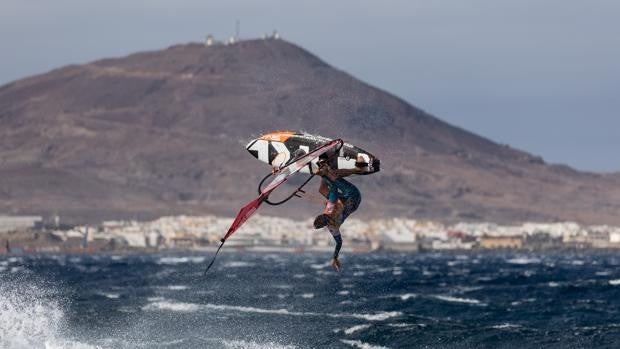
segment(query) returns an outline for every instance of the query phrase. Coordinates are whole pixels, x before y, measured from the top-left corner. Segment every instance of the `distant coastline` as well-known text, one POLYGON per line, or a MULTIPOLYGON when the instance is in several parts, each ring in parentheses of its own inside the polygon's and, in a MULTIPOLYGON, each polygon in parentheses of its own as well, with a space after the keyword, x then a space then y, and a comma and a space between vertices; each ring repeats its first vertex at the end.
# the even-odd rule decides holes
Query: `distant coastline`
MULTIPOLYGON (((582 226, 573 222, 551 223, 524 223, 520 225, 504 226, 491 223, 461 223, 446 225, 437 222, 398 218, 363 221, 352 217, 342 229, 346 251, 363 253, 377 251, 410 253, 428 251, 543 250, 620 250, 620 227, 608 226, 582 226)), ((215 250, 223 233, 232 221, 232 217, 204 216, 170 216, 151 221, 105 221, 98 225, 84 226, 42 226, 38 216, 0 216, 0 254, 59 254, 140 253, 208 251, 215 250)), ((287 252, 294 253, 331 251, 332 246, 329 234, 321 230, 313 230, 311 220, 302 221, 284 218, 256 215, 227 243, 227 251, 272 252, 287 252)))

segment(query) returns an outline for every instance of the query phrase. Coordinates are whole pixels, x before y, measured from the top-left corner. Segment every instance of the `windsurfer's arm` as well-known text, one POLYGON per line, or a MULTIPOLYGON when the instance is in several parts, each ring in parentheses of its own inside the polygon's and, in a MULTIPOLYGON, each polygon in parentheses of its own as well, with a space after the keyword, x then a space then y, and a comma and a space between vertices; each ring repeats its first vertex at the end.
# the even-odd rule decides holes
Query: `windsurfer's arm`
POLYGON ((342 238, 340 232, 338 228, 328 226, 328 228, 334 239, 336 243, 333 258, 337 259, 339 254, 339 252, 342 246, 342 238))
POLYGON ((349 176, 353 174, 360 174, 364 172, 365 171, 361 168, 356 168, 358 167, 351 169, 341 169, 331 170, 329 174, 327 175, 332 175, 336 178, 332 179, 334 180, 337 178, 345 177, 349 176))
POLYGON ((329 188, 326 183, 325 180, 321 180, 321 183, 319 189, 319 193, 327 199, 329 196, 329 188))

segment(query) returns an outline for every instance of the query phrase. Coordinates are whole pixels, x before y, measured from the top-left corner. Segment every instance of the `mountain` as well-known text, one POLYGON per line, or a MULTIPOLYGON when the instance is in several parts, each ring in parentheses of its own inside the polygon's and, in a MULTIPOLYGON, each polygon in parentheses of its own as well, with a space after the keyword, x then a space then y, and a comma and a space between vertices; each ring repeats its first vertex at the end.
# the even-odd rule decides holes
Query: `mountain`
MULTIPOLYGON (((488 140, 446 123, 392 95, 364 83, 326 63, 296 45, 277 39, 243 41, 233 45, 186 44, 63 68, 0 86, 0 213, 58 215, 65 221, 78 223, 117 218, 145 219, 168 214, 220 214, 233 216, 241 206, 255 196, 257 183, 269 169, 248 154, 243 147, 249 139, 274 130, 301 130, 330 137, 340 137, 377 155, 382 160, 382 171, 375 175, 351 179, 363 192, 363 204, 356 215, 360 217, 401 216, 449 221, 485 220, 506 223, 526 220, 545 221, 571 220, 593 224, 620 224, 620 176, 579 172, 566 166, 546 164, 541 158, 488 140)), ((318 202, 300 200, 278 208, 265 208, 264 213, 309 217, 321 210, 318 202)))

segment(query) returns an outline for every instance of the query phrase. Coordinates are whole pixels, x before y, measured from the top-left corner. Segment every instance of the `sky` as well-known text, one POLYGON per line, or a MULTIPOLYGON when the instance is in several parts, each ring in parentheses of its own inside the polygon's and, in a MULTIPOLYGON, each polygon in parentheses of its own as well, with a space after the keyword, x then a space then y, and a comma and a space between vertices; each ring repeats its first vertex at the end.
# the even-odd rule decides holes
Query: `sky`
POLYGON ((235 22, 239 20, 241 38, 257 38, 276 29, 283 38, 305 48, 332 65, 370 84, 389 92, 450 123, 498 142, 542 156, 548 163, 562 163, 581 170, 600 172, 620 172, 620 2, 615 0, 382 0, 315 0, 311 1, 281 0, 214 1, 204 0, 109 0, 103 1, 75 0, 0 0, 0 85, 69 64, 89 62, 100 58, 120 56, 139 51, 165 48, 174 44, 203 41, 207 33, 225 39, 235 33, 235 22))

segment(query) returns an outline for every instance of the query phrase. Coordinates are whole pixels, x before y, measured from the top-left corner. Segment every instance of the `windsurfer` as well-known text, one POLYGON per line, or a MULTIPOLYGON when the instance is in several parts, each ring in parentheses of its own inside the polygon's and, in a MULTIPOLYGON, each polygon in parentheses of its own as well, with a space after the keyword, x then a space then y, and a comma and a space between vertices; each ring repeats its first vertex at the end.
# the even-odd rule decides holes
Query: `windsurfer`
POLYGON ((320 229, 326 226, 336 242, 334 253, 330 263, 339 272, 341 268, 341 264, 338 258, 340 250, 342 246, 342 239, 340 231, 340 227, 348 216, 356 210, 361 202, 361 193, 354 185, 342 178, 350 175, 360 173, 360 169, 356 168, 352 169, 334 169, 329 164, 327 156, 321 156, 321 161, 319 161, 319 169, 315 172, 322 177, 321 184, 318 191, 327 199, 323 213, 317 216, 314 221, 314 229, 320 229))

